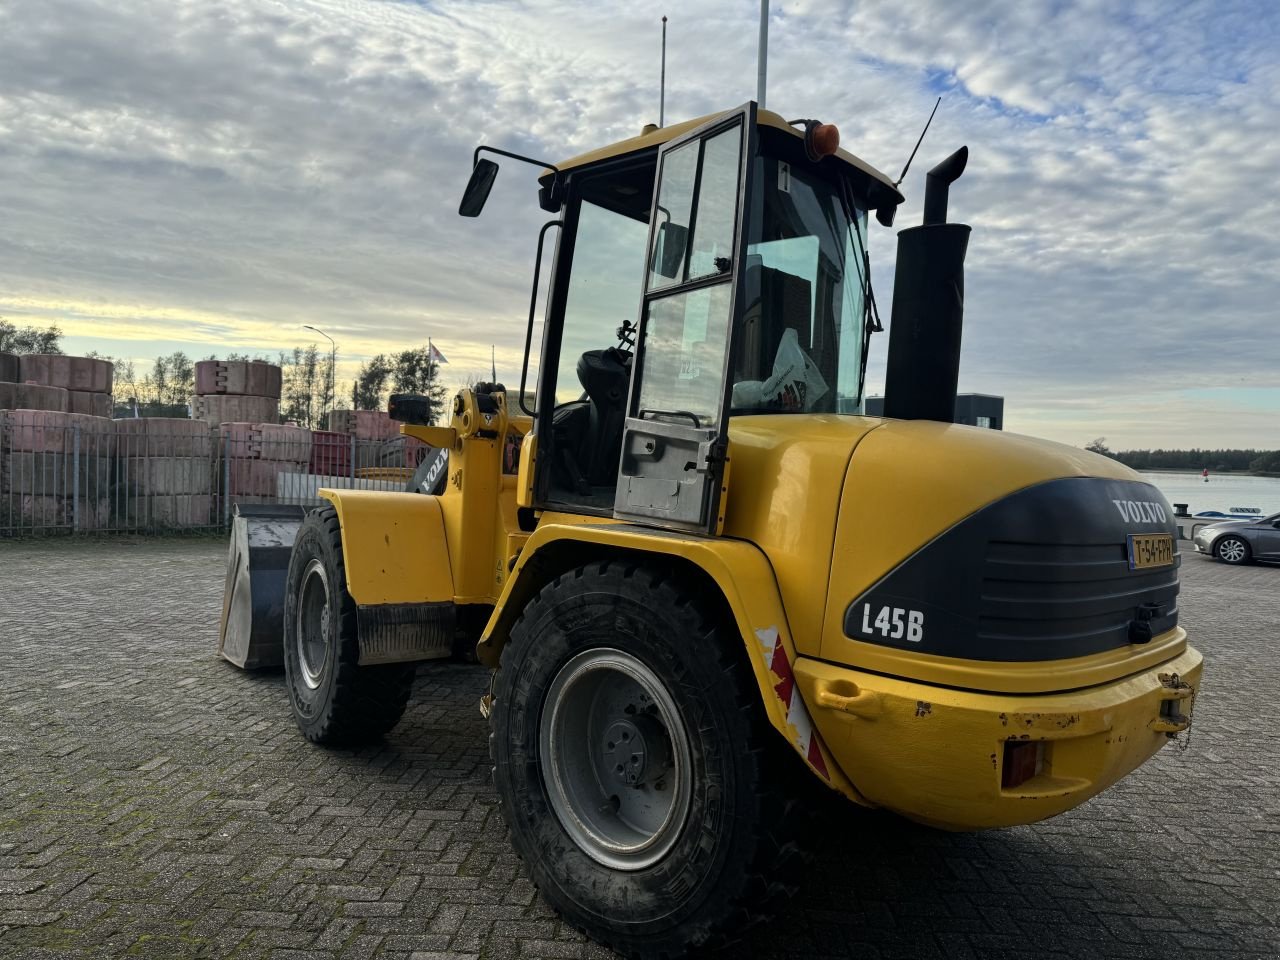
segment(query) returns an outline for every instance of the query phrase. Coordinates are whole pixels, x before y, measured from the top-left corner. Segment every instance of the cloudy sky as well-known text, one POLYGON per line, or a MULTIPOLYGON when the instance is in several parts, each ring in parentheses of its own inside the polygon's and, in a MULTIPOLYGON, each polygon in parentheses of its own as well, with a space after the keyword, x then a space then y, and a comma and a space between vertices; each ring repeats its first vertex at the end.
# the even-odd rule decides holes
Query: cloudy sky
MULTIPOLYGON (((335 336, 348 370, 362 357, 435 338, 456 380, 487 371, 490 343, 496 344, 500 378, 517 378, 539 211, 531 168, 505 165, 484 217, 465 221, 454 212, 479 141, 554 160, 634 133, 656 117, 660 14, 669 14, 667 117, 673 121, 740 104, 754 96, 757 2, 507 2, 378 2, 374 0, 0 0, 0 316, 17 323, 60 324, 68 351, 95 350, 144 362, 160 353, 270 353, 310 341, 309 322, 335 336)), ((1078 444, 1103 435, 1111 446, 1280 446, 1280 30, 1280 6, 1266 0, 967 0, 773 0, 768 105, 788 116, 815 116, 839 124, 845 146, 896 177, 937 95, 945 99, 908 181, 898 227, 918 222, 924 170, 962 143, 971 147, 970 167, 952 192, 952 217, 972 224, 961 390, 1005 395, 1008 428, 1078 444)), ((880 303, 891 303, 894 233, 875 225, 870 239, 880 303)), ((888 336, 875 338, 868 387, 879 393, 888 336)))

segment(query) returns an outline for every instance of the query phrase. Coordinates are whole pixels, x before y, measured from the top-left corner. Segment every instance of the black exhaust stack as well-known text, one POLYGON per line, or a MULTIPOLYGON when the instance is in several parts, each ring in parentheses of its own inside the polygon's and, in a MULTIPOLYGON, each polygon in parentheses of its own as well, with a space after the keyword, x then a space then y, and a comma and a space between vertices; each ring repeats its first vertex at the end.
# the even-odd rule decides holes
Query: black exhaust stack
POLYGON ((888 418, 954 421, 963 314, 963 267, 971 226, 946 222, 949 186, 964 172, 968 155, 967 147, 962 147, 927 173, 923 225, 900 231, 895 278, 885 392, 884 413, 888 418))

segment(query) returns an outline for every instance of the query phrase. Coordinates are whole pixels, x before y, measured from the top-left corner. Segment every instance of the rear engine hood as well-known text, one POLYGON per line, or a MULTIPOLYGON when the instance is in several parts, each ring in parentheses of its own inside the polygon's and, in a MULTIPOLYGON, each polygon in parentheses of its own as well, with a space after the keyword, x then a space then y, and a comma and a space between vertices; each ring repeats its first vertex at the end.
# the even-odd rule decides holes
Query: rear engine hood
POLYGON ((1115 461, 1059 444, 975 428, 922 421, 890 422, 866 436, 853 454, 843 490, 822 633, 821 657, 857 668, 971 689, 1027 693, 1070 689, 1114 680, 1168 659, 1185 648, 1185 635, 1177 626, 1177 532, 1170 505, 1155 488, 1115 461), (1171 564, 1130 570, 1129 536, 1171 535, 1171 564))

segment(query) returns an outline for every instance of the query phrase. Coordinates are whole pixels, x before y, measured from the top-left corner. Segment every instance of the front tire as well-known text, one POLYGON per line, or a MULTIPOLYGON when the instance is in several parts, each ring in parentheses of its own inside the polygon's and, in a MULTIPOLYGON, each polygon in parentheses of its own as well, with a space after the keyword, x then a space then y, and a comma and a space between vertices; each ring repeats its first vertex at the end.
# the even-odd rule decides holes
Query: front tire
POLYGON ((789 839, 796 825, 796 758, 783 753, 761 710, 757 686, 735 629, 721 629, 714 615, 677 582, 656 570, 615 561, 578 568, 547 585, 522 613, 503 652, 490 716, 495 785, 512 840, 544 896, 566 919, 598 941, 630 956, 678 957, 695 948, 728 944, 769 914, 791 892, 786 875, 804 862, 799 846, 789 839))
POLYGON ((1232 535, 1228 535, 1219 539, 1214 547, 1215 556, 1220 560, 1228 564, 1241 565, 1249 562, 1251 555, 1251 551, 1248 543, 1239 537, 1232 535))
POLYGON ((346 589, 340 523, 332 505, 310 511, 300 528, 291 553, 287 579, 284 619, 284 661, 286 682, 295 719, 307 740, 328 745, 355 745, 375 740, 390 731, 400 720, 406 708, 417 665, 411 664, 360 666, 356 605, 346 589))

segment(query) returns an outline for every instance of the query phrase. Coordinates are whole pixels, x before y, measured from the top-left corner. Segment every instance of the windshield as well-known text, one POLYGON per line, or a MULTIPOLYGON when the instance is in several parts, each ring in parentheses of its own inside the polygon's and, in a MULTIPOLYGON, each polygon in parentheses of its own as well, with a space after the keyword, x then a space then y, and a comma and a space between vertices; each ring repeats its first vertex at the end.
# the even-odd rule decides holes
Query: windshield
POLYGON ((867 321, 865 295, 865 211, 850 207, 848 215, 838 185, 803 168, 772 157, 757 157, 749 218, 750 232, 746 264, 746 307, 740 314, 731 409, 732 414, 795 412, 859 413, 867 321))

